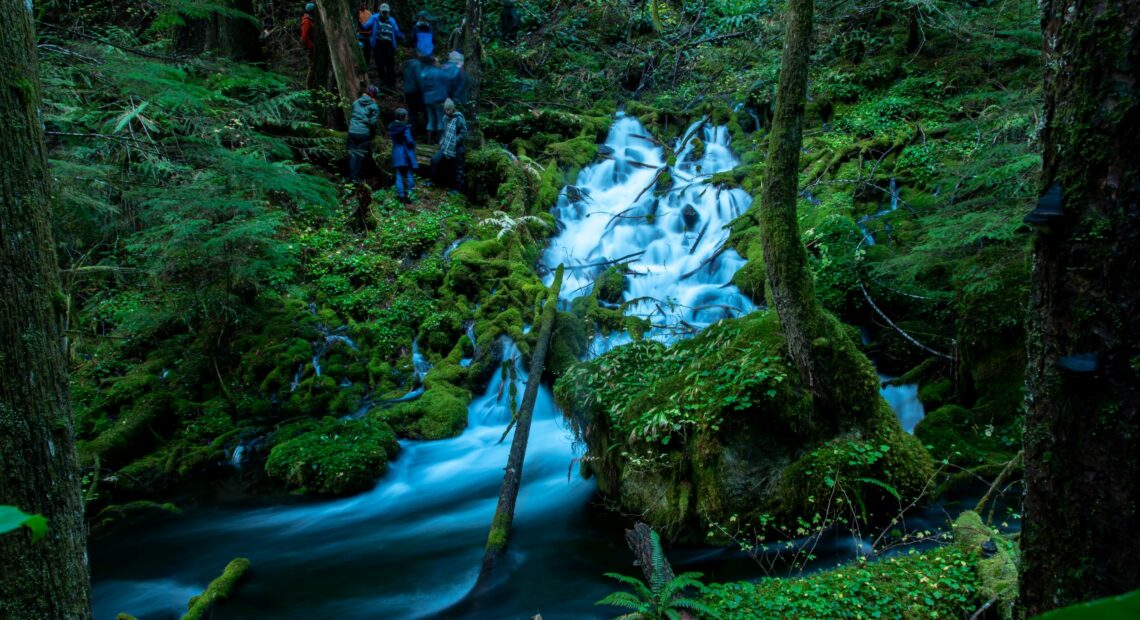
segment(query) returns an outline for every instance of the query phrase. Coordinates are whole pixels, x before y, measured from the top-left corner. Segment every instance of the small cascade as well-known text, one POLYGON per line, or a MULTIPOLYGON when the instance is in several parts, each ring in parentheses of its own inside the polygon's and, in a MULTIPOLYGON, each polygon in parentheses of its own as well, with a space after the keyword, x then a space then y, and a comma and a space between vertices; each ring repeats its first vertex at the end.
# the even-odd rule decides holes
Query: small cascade
MULTIPOLYGON (((865 215, 858 220, 857 224, 864 235, 863 244, 869 246, 875 245, 875 240, 872 234, 868 231, 867 225, 873 221, 896 210, 900 201, 899 190, 896 179, 892 176, 889 180, 889 206, 871 215, 865 215)), ((885 228, 889 234, 890 229, 888 223, 885 228)))
POLYGON ((230 464, 237 469, 241 469, 243 463, 245 452, 245 444, 239 443, 234 449, 230 459, 230 464))
POLYGON ((300 383, 303 370, 304 367, 302 363, 298 367, 294 374, 294 375, 290 384, 290 393, 295 392, 300 383))
POLYGON ((427 374, 431 370, 432 365, 423 355, 420 351, 417 342, 413 340, 412 345, 412 359, 414 372, 417 378, 418 382, 422 384, 427 374))
POLYGON ((317 331, 323 338, 314 343, 314 355, 312 356, 311 363, 316 375, 321 376, 320 358, 326 354, 331 347, 340 343, 354 350, 358 350, 357 346, 353 340, 344 333, 347 331, 347 326, 343 326, 331 331, 327 328, 323 326, 318 326, 317 331))
POLYGON ((674 145, 676 165, 668 166, 662 149, 637 119, 619 113, 601 150, 608 156, 581 171, 573 192, 564 189, 553 212, 563 229, 552 241, 542 260, 549 269, 564 262, 563 300, 589 294, 594 280, 612 264, 628 263, 626 313, 648 319, 657 327, 650 336, 667 339, 679 333, 692 333, 722 318, 740 316, 754 310, 754 304, 731 283, 732 275, 746 262, 734 250, 725 246, 729 234, 725 227, 750 206, 751 197, 741 189, 723 190, 706 183, 713 174, 734 168, 738 162, 730 151, 728 129, 697 121, 674 145), (655 192, 655 186, 667 171, 674 185, 664 193, 655 192))
POLYGON ((925 416, 924 406, 918 396, 919 384, 893 385, 889 383, 893 378, 880 375, 881 387, 880 392, 898 418, 903 430, 908 433, 913 433, 915 427, 925 416))
MULTIPOLYGON (((474 320, 466 324, 465 333, 471 344, 473 351, 477 341, 476 339, 475 326, 474 320)), ((460 361, 460 366, 465 368, 470 366, 474 362, 474 357, 462 358, 460 361)))

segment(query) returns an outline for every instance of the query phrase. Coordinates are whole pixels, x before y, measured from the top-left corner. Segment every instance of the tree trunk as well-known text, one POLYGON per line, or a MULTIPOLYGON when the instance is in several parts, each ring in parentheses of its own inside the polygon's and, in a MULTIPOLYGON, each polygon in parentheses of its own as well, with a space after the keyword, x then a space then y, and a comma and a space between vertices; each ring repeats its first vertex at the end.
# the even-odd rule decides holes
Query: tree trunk
POLYGON ((517 422, 497 505, 488 538, 480 578, 481 582, 489 575, 506 549, 513 520, 534 409, 545 365, 545 360, 557 313, 557 303, 563 275, 563 266, 559 265, 542 312, 540 333, 532 356, 527 383, 517 416, 517 422))
POLYGON ((259 45, 259 30, 257 22, 253 17, 255 11, 252 0, 230 0, 230 8, 240 11, 249 17, 223 15, 215 12, 210 18, 211 26, 208 32, 206 48, 232 60, 249 62, 260 60, 261 53, 259 45))
POLYGON ((1140 348, 1140 273, 1135 264, 1140 251, 1140 87, 1140 2, 1064 2, 1053 0, 1044 3, 1046 125, 1043 132, 1043 189, 1060 184, 1063 214, 1036 236, 1028 330, 1027 404, 1024 454, 1026 489, 1023 526, 1020 594, 1030 616, 1076 602, 1123 592, 1140 587, 1140 453, 1135 442, 1140 435, 1140 372, 1136 361, 1140 348))
POLYGON ((823 310, 817 299, 805 249, 801 240, 796 213, 800 153, 802 145, 802 126, 811 40, 813 0, 790 0, 787 6, 785 46, 781 65, 775 113, 769 138, 769 154, 760 208, 761 241, 772 302, 779 316, 789 353, 804 383, 812 392, 815 411, 822 414, 821 429, 835 431, 848 426, 879 405, 878 383, 869 362, 849 341, 837 321, 823 310))
POLYGON ((0 74, 0 231, 0 340, 4 346, 0 360, 0 502, 48 518, 47 536, 33 544, 26 529, 0 535, 0 618, 19 620, 84 619, 92 617, 85 547, 86 533, 73 432, 61 321, 63 303, 49 213, 48 173, 40 109, 40 86, 31 3, 13 1, 0 2, 0 54, 7 66, 0 74))
POLYGON ((352 101, 359 97, 366 85, 367 77, 364 71, 363 58, 356 36, 359 26, 356 16, 356 10, 345 0, 315 0, 319 15, 319 26, 324 34, 338 91, 343 100, 346 116, 352 101))
POLYGON ((467 120, 469 130, 468 141, 474 150, 483 147, 483 136, 480 126, 478 108, 480 92, 482 45, 483 11, 483 0, 467 0, 466 7, 466 17, 463 41, 464 66, 467 82, 467 91, 470 104, 468 111, 467 120))

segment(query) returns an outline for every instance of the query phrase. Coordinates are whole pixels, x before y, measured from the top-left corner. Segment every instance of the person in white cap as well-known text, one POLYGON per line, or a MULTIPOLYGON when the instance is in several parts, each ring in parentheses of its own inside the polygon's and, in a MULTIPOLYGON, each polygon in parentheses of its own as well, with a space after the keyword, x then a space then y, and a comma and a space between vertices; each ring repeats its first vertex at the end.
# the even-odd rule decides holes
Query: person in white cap
POLYGON ((403 40, 404 36, 400 30, 395 19, 391 16, 389 5, 385 3, 380 5, 378 13, 372 15, 362 28, 370 29, 371 35, 370 41, 373 51, 374 57, 381 83, 390 86, 394 85, 396 77, 395 62, 395 51, 399 40, 403 40))

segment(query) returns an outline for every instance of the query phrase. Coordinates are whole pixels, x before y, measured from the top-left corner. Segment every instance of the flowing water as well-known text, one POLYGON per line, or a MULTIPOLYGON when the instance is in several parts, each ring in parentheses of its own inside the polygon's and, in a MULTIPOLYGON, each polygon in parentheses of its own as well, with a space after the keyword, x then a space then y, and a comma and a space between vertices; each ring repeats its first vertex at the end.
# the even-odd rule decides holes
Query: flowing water
MULTIPOLYGON (((201 591, 234 556, 252 560, 251 579, 216 614, 216 618, 529 618, 538 612, 548 619, 610 617, 612 610, 591 604, 616 588, 602 572, 639 573, 621 536, 622 524, 590 504, 595 488, 578 475, 574 442, 546 387, 540 389, 507 561, 496 586, 477 597, 467 596, 476 580, 511 438, 499 443, 510 417, 503 377, 497 372, 485 391, 469 407, 469 429, 454 439, 429 442, 401 441, 402 452, 372 491, 340 500, 268 505, 215 503, 158 526, 126 532, 92 545, 96 618, 103 620, 125 611, 145 620, 179 618, 190 596, 201 591)), ((543 257, 547 267, 567 264, 562 301, 588 293, 595 277, 615 261, 627 264, 626 312, 647 318, 656 326, 649 335, 666 340, 692 333, 719 319, 749 313, 755 306, 729 282, 744 260, 725 246, 726 224, 749 207, 750 197, 740 190, 721 190, 704 182, 712 174, 735 166, 726 130, 698 122, 675 147, 677 164, 670 168, 674 188, 658 197, 651 186, 666 163, 663 150, 635 119, 619 114, 608 136, 602 159, 582 171, 575 185, 563 191, 554 212, 564 226, 543 257)), ((744 555, 721 549, 674 550, 672 560, 683 570, 703 570, 716 581, 756 576, 756 566, 744 555)), ((861 541, 841 537, 821 545, 816 554, 828 561, 851 556, 861 541)), ((627 337, 616 335, 594 342, 593 355, 623 342, 627 337)), ((527 376, 516 361, 515 378, 520 395, 527 376)), ((328 334, 324 345, 353 345, 338 335, 328 334)), ((506 342, 505 359, 517 358, 517 348, 506 342)), ((415 363, 417 375, 427 370, 421 357, 415 363)))

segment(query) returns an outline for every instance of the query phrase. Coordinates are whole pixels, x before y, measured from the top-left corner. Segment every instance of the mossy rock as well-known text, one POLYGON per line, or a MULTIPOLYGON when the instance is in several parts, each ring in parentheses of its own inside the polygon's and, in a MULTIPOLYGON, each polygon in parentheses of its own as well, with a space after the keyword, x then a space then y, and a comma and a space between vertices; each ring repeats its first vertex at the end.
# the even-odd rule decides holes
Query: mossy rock
POLYGON ((390 424, 400 436, 416 439, 443 439, 458 436, 466 427, 471 395, 469 391, 446 382, 440 381, 431 383, 430 387, 416 400, 397 404, 391 407, 373 410, 369 417, 381 420, 390 424))
POLYGON ((983 412, 975 411, 949 403, 930 412, 915 426, 914 434, 929 450, 934 457, 962 467, 971 468, 987 465, 994 465, 1008 461, 1020 445, 1020 429, 1011 424, 999 425, 983 412))
POLYGON ((182 510, 172 503, 159 503, 147 500, 140 500, 122 504, 116 504, 107 506, 98 512, 91 520, 91 537, 100 537, 122 528, 133 527, 177 516, 182 514, 182 510))
POLYGON ((572 314, 560 311, 558 313, 545 366, 546 372, 553 377, 558 377, 568 368, 579 361, 588 349, 589 339, 585 323, 572 314))
POLYGON ((609 303, 619 303, 622 299, 623 294, 628 289, 628 284, 622 267, 615 265, 604 270, 595 281, 593 291, 595 296, 600 300, 609 303))
POLYGON ((128 407, 121 411, 112 425, 92 440, 78 443, 81 462, 87 465, 98 463, 104 467, 116 467, 155 448, 158 438, 173 430, 176 421, 171 413, 172 404, 171 395, 166 392, 154 392, 141 396, 128 407))
POLYGON ((265 466, 267 474, 294 488, 321 495, 344 496, 370 489, 377 479, 386 472, 389 459, 394 458, 400 449, 393 432, 387 424, 376 420, 341 420, 326 417, 309 430, 276 445, 271 450, 265 466))

